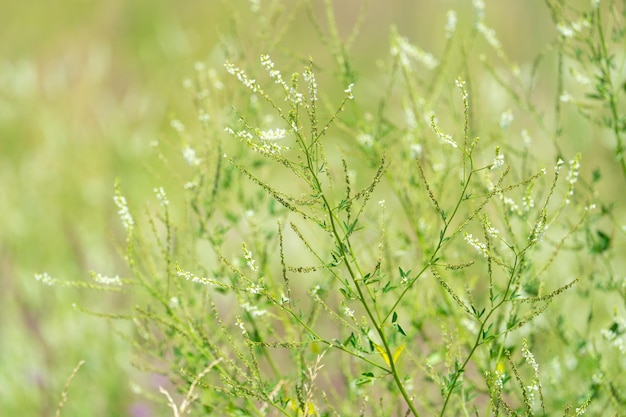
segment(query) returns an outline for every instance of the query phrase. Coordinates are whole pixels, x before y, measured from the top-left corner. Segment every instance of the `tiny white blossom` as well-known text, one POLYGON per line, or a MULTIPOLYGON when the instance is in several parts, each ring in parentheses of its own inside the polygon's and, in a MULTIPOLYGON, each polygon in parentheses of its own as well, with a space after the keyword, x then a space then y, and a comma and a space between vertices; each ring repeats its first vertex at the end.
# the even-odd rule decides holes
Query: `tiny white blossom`
POLYGON ((250 79, 245 72, 245 71, 235 66, 229 62, 226 62, 224 65, 228 73, 235 76, 242 84, 251 90, 256 93, 263 91, 260 86, 255 79, 250 79))
POLYGON ((417 143, 414 143, 410 145, 410 154, 412 159, 416 159, 422 156, 422 145, 417 143))
POLYGON ((570 186, 569 194, 572 195, 573 193, 573 186, 577 183, 579 175, 580 165, 580 154, 574 159, 569 161, 569 170, 567 180, 571 187, 570 186))
POLYGON ((52 277, 46 272, 39 274, 35 274, 35 279, 43 284, 50 286, 52 286, 56 284, 58 280, 57 279, 52 277))
POLYGON ((261 131, 259 135, 260 139, 264 141, 274 141, 284 139, 287 133, 286 129, 277 128, 276 129, 272 129, 261 131))
POLYGON ((526 339, 523 339, 522 343, 522 347, 521 351, 524 358, 527 364, 531 366, 533 369, 535 376, 538 376, 539 368, 534 356, 530 350, 529 350, 526 339))
POLYGON ((512 111, 510 109, 505 111, 501 114, 500 121, 500 125, 501 129, 506 130, 509 128, 514 118, 512 111))
POLYGON ((257 284, 251 284, 247 289, 247 290, 250 294, 257 295, 262 293, 263 289, 263 288, 261 285, 257 284))
POLYGON ((485 16, 484 15, 485 5, 483 0, 473 0, 473 6, 480 20, 481 19, 485 16))
POLYGON ((442 142, 446 143, 450 145, 455 148, 459 148, 457 144, 453 139, 451 135, 442 133, 439 129, 436 124, 436 117, 433 115, 431 118, 431 126, 436 134, 442 142))
POLYGON ((247 265, 253 272, 257 272, 258 270, 258 266, 256 265, 256 261, 254 260, 252 252, 248 250, 247 246, 244 241, 242 245, 242 247, 244 251, 244 257, 246 261, 247 265))
POLYGON ((467 92, 465 88, 466 82, 462 79, 460 77, 455 80, 455 85, 460 89, 462 93, 462 97, 465 102, 468 99, 469 95, 467 92))
POLYGON ((268 310, 263 310, 254 305, 251 305, 248 301, 241 306, 254 317, 260 317, 266 314, 268 310))
POLYGON ((490 170, 494 170, 502 166, 504 166, 504 155, 500 152, 500 148, 498 145, 496 148, 496 155, 490 167, 490 170))
POLYGON ((154 191, 161 207, 165 207, 169 205, 170 203, 163 187, 157 187, 159 188, 154 188, 153 192, 154 191))
POLYGON ((114 202, 118 208, 118 214, 121 220, 123 225, 129 234, 133 231, 134 227, 134 220, 129 210, 125 197, 121 195, 118 187, 116 185, 116 189, 114 197, 114 202))
POLYGON ((473 236, 474 235, 465 233, 464 240, 478 252, 484 256, 485 258, 489 256, 488 250, 486 244, 473 237, 473 236))
POLYGON ((169 125, 177 131, 181 133, 185 131, 185 127, 183 123, 180 120, 176 119, 172 119, 169 125))
POLYGON ((354 86, 354 83, 352 83, 348 85, 348 87, 343 92, 347 94, 347 98, 352 100, 354 97, 352 90, 354 86))
POLYGON ((555 26, 560 35, 564 37, 565 38, 571 38, 574 36, 575 32, 573 28, 563 23, 559 23, 555 26))
POLYGON ((499 40, 497 39, 495 30, 486 26, 483 22, 479 22, 477 26, 477 30, 481 33, 487 42, 496 50, 501 51, 501 45, 499 40))
POLYGON ((182 82, 183 89, 184 88, 188 90, 190 90, 192 89, 194 85, 192 80, 188 78, 185 78, 182 82))
POLYGON ((97 284, 116 286, 121 286, 123 285, 121 280, 119 276, 118 275, 111 277, 102 275, 101 273, 91 272, 91 275, 95 282, 99 283, 97 284))
POLYGON ((366 133, 362 133, 357 136, 357 141, 362 145, 366 147, 371 147, 373 144, 373 139, 372 135, 366 133))
POLYGON ((235 323, 241 330, 242 335, 244 335, 247 333, 244 322, 242 321, 240 317, 237 317, 236 319, 236 323, 235 323))
POLYGON ((194 149, 187 145, 185 145, 182 150, 183 157, 187 162, 188 164, 192 166, 196 166, 200 165, 201 161, 201 159, 196 156, 196 153, 194 149))
POLYGON ((496 368, 495 375, 495 383, 498 389, 501 390, 503 389, 503 382, 505 378, 506 374, 503 370, 497 369, 496 368))
POLYGON ((396 45, 392 48, 391 52, 393 56, 397 56, 400 60, 401 64, 406 67, 410 67, 409 57, 423 64, 427 69, 433 69, 439 65, 439 61, 431 54, 424 51, 418 47, 410 43, 407 38, 398 36, 396 39, 396 45))
POLYGON ((447 21, 445 27, 446 38, 451 38, 456 28, 457 20, 457 16, 455 11, 450 9, 447 13, 447 21))
POLYGON ((317 98, 318 86, 316 80, 315 75, 308 67, 303 74, 303 77, 308 87, 309 98, 312 103, 316 102, 317 98))
POLYGON ((575 68, 571 68, 570 71, 575 80, 575 81, 584 86, 590 85, 592 84, 592 80, 590 78, 574 69, 575 68))
POLYGON ((205 123, 209 121, 210 121, 210 117, 209 113, 204 110, 205 109, 200 109, 198 112, 198 120, 205 123))

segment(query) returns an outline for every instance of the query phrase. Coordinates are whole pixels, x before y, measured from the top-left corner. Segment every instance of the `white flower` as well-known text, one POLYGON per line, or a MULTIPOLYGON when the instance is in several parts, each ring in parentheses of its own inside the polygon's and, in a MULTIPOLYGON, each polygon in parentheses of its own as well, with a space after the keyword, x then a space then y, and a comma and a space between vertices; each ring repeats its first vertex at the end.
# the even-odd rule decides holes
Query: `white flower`
POLYGON ((489 256, 488 250, 486 244, 473 237, 473 236, 474 235, 465 233, 464 240, 478 252, 484 256, 485 258, 489 256))
POLYGON ((306 83, 307 83, 310 101, 313 103, 317 101, 317 97, 318 87, 316 80, 315 75, 308 67, 303 74, 303 77, 306 83))
POLYGON ((490 167, 490 170, 494 170, 504 165, 504 155, 500 152, 500 148, 498 145, 496 148, 496 155, 490 167))
POLYGON ((453 139, 451 135, 442 133, 439 129, 436 124, 436 117, 433 115, 431 118, 431 126, 433 129, 435 133, 439 138, 443 142, 448 144, 455 148, 459 148, 457 144, 453 139))
POLYGON ((373 137, 369 134, 365 133, 361 133, 361 134, 357 136, 357 141, 362 145, 369 148, 373 145, 373 137))
POLYGON ((245 71, 235 66, 229 62, 226 62, 224 65, 228 73, 235 76, 242 84, 251 90, 256 93, 263 91, 260 86, 255 79, 250 79, 245 72, 245 71))
POLYGON ((92 272, 91 275, 95 282, 99 283, 97 284, 116 286, 121 286, 123 285, 121 280, 119 276, 117 275, 113 277, 111 277, 105 276, 100 273, 92 272))
POLYGON ((40 282, 46 285, 52 286, 56 284, 57 283, 57 279, 52 277, 46 272, 45 272, 41 274, 35 274, 35 279, 40 282))
POLYGON ((508 129, 510 126, 514 118, 513 114, 512 114, 511 110, 507 110, 501 114, 500 121, 500 127, 504 130, 508 129))
POLYGON ((287 132, 285 129, 277 128, 276 129, 272 129, 261 131, 259 134, 260 139, 264 141, 274 141, 283 139, 286 136, 287 132))
POLYGON ((244 241, 242 245, 242 247, 244 251, 244 257, 246 261, 247 265, 253 272, 257 272, 258 271, 258 267, 256 264, 255 260, 254 260, 252 252, 248 250, 247 246, 244 241))
POLYGON ((412 159, 416 159, 422 156, 422 145, 417 143, 414 143, 410 145, 410 154, 412 159))
POLYGON ((196 156, 196 153, 194 149, 187 145, 185 145, 182 150, 183 157, 187 162, 188 164, 192 166, 196 166, 200 165, 201 161, 201 159, 196 156))
POLYGON ((163 187, 157 187, 159 188, 154 188, 153 192, 154 191, 161 207, 165 207, 169 205, 170 203, 164 190, 163 187))
POLYGON ((348 85, 348 87, 343 92, 347 94, 347 98, 350 99, 354 99, 354 98, 352 90, 354 86, 354 83, 352 83, 348 85))
POLYGON ((241 330, 242 335, 244 335, 247 333, 244 322, 242 321, 240 317, 237 317, 236 319, 236 323, 235 323, 241 330))
POLYGON ((177 119, 175 119, 170 122, 171 127, 173 128, 180 133, 184 132, 185 131, 185 127, 183 123, 179 120, 177 119))
POLYGON ((455 30, 457 21, 457 16, 455 11, 450 9, 447 13, 447 21, 445 27, 446 36, 447 38, 451 38, 455 30))
POLYGON ((556 28, 560 35, 564 37, 565 38, 571 38, 573 37, 575 33, 573 29, 569 26, 563 23, 556 24, 556 28))
POLYGON ((477 26, 477 30, 481 33, 486 40, 493 48, 497 50, 501 50, 501 45, 499 41, 496 36, 495 30, 486 26, 483 22, 479 22, 477 26))
POLYGON ((121 195, 118 187, 116 184, 116 189, 114 197, 114 202, 118 208, 118 214, 121 220, 123 225, 129 234, 133 231, 134 227, 134 220, 129 210, 125 197, 121 195))

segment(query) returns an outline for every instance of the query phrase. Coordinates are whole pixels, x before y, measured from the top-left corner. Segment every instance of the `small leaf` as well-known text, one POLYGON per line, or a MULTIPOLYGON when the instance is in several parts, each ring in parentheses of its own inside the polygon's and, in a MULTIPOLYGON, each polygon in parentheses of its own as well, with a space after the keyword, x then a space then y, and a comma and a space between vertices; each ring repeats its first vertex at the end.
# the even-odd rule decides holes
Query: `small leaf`
POLYGON ((392 315, 392 323, 395 323, 397 321, 397 317, 398 317, 397 313, 394 311, 392 315))
POLYGON ((398 331, 400 333, 405 336, 407 336, 406 332, 403 329, 399 324, 395 323, 394 326, 398 331))
POLYGON ((387 282, 384 288, 383 289, 383 293, 387 293, 387 292, 391 291, 396 288, 396 286, 392 286, 391 283, 392 282, 387 282))
POLYGON ((599 168, 598 168, 594 170, 592 176, 592 182, 596 183, 597 182, 601 179, 601 172, 599 168))
POLYGON ((368 383, 373 383, 373 382, 375 378, 374 374, 370 372, 364 372, 366 373, 362 373, 360 377, 356 380, 355 384, 358 385, 362 385, 368 383))
POLYGON ((609 249, 611 242, 611 237, 601 231, 597 231, 596 234, 598 238, 594 243, 591 249, 591 253, 600 254, 604 252, 609 249))

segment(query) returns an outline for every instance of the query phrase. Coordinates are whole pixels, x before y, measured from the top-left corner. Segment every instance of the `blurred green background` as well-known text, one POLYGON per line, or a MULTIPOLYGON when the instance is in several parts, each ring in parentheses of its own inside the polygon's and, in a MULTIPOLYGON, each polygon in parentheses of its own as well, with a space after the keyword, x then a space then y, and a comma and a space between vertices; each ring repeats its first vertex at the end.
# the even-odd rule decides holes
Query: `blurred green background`
MULTIPOLYGON (((69 390, 69 399, 62 416, 134 416, 171 415, 165 406, 156 406, 131 392, 129 381, 144 383, 157 394, 160 381, 132 370, 130 348, 103 320, 77 312, 71 307, 74 302, 97 311, 113 312, 133 301, 128 297, 44 286, 34 280, 34 274, 45 271, 62 280, 88 280, 91 270, 114 276, 125 269, 114 246, 124 238, 112 197, 115 178, 121 177, 123 192, 139 212, 144 201, 153 197, 152 189, 168 179, 156 178, 149 167, 156 167, 151 141, 175 141, 176 134, 169 126, 172 116, 191 121, 195 115, 189 94, 182 88, 182 81, 193 73, 193 63, 200 61, 215 67, 222 77, 223 46, 237 41, 253 60, 266 49, 255 34, 269 23, 259 17, 270 1, 260 0, 261 11, 252 10, 252 2, 241 0, 170 1, 162 0, 105 1, 63 0, 58 2, 1 0, 0 9, 0 415, 44 416, 53 415, 66 379, 81 358, 86 361, 69 390)), ((363 29, 352 50, 360 80, 357 89, 374 95, 378 84, 367 77, 376 72, 376 61, 389 57, 389 27, 396 24, 398 32, 427 51, 441 51, 447 10, 456 9, 461 25, 471 25, 471 1, 394 0, 370 2, 363 29)), ((543 0, 486 0, 487 18, 513 62, 529 63, 555 33, 543 0)), ((276 29, 289 22, 272 55, 279 58, 329 60, 302 7, 290 22, 275 21, 276 29)), ((335 0, 337 22, 347 36, 363 2, 355 0, 335 0)), ((600 162, 611 156, 610 146, 594 155, 600 162)), ((580 141, 573 146, 584 153, 594 144, 580 141)), ((285 9, 295 8, 298 2, 284 1, 285 9)), ((299 61, 284 70, 300 70, 299 61)))

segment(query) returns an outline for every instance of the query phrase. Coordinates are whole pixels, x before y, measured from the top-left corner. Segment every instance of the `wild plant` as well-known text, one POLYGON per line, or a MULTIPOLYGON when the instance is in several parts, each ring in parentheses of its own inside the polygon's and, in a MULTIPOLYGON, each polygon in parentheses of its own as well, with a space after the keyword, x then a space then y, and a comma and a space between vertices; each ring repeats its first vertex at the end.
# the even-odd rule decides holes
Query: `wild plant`
MULTIPOLYGON (((545 119, 514 83, 506 89, 514 103, 530 116, 528 130, 512 131, 513 112, 507 109, 497 120, 487 117, 490 103, 473 98, 480 79, 454 62, 454 41, 467 54, 482 39, 526 89, 491 28, 485 22, 482 2, 475 2, 475 22, 467 39, 455 34, 457 14, 449 12, 443 56, 437 59, 392 30, 386 82, 379 97, 361 96, 365 82, 357 77, 326 2, 328 37, 311 10, 314 25, 332 46, 340 94, 318 85, 317 61, 311 59, 288 76, 267 52, 254 65, 232 54, 222 73, 198 63, 194 79, 185 84, 192 91, 200 127, 197 138, 180 120, 173 121, 188 169, 166 171, 180 182, 178 191, 155 187, 155 203, 147 207, 145 220, 139 220, 116 183, 114 199, 127 235, 122 253, 128 265, 128 277, 112 279, 93 273, 100 287, 135 288, 146 295, 130 314, 95 314, 132 323, 132 334, 121 332, 138 350, 137 367, 169 376, 174 388, 159 390, 176 417, 191 411, 199 415, 365 416, 484 415, 580 415, 596 403, 619 414, 626 407, 620 394, 602 393, 597 387, 619 392, 618 381, 604 377, 563 390, 555 370, 543 374, 535 354, 545 360, 553 339, 585 343, 560 309, 571 299, 588 276, 584 241, 599 216, 592 186, 580 187, 582 155, 559 147, 558 116, 552 149, 541 147, 552 159, 535 154, 529 132, 549 133, 545 119)), ((616 135, 616 156, 623 155, 615 90, 605 91, 610 115, 607 122, 616 135)), ((598 64, 608 67, 596 88, 612 86, 609 58, 599 58, 598 64)), ((155 148, 167 170, 175 157, 160 145, 155 148)), ((616 312, 612 339, 621 340, 624 329, 616 312)), ((483 60, 485 70, 506 85, 493 62, 483 60)), ((592 353, 582 360, 603 363, 601 354, 592 353)), ((560 13, 557 3, 549 2, 554 17, 560 13)))

